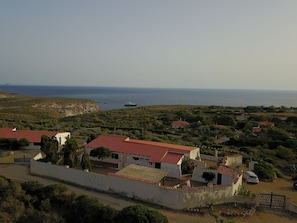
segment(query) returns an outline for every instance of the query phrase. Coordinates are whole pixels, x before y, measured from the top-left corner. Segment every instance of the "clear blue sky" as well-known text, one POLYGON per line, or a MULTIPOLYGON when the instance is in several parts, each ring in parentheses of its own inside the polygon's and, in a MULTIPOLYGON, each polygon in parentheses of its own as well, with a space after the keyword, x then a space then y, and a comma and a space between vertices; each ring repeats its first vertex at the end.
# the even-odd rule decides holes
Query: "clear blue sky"
POLYGON ((192 88, 249 89, 284 89, 297 90, 297 0, 148 0, 50 0, 46 1, 34 0, 9 0, 0 2, 0 84, 51 85, 149 87, 192 88))

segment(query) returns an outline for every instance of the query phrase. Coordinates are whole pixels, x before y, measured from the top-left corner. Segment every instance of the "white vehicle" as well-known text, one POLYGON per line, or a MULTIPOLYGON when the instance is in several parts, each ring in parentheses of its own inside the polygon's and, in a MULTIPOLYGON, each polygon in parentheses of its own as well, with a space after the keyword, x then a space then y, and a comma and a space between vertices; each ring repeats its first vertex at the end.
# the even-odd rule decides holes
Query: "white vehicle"
POLYGON ((258 177, 254 172, 250 171, 245 171, 247 172, 244 172, 243 176, 244 180, 248 183, 252 183, 257 184, 259 183, 259 179, 258 177))

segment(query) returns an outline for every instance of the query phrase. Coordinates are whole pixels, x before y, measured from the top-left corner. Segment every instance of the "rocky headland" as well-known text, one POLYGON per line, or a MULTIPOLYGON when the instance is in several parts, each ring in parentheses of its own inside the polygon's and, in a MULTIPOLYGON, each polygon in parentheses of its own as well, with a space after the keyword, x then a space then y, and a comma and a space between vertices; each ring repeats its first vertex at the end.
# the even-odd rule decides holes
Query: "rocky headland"
POLYGON ((96 112, 100 111, 98 104, 94 101, 88 99, 74 98, 69 98, 35 97, 23 95, 4 92, 0 92, 0 113, 23 114, 35 114, 37 113, 42 114, 46 114, 50 117, 65 117, 79 115, 96 112))

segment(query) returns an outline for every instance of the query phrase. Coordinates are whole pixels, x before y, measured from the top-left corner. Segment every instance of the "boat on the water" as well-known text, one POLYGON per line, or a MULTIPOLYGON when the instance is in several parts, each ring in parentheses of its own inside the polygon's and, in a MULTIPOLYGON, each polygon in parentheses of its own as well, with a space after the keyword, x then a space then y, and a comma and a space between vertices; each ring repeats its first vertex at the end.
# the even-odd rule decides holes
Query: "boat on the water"
POLYGON ((129 107, 134 107, 138 105, 136 103, 132 103, 130 100, 128 103, 124 104, 124 106, 129 107))

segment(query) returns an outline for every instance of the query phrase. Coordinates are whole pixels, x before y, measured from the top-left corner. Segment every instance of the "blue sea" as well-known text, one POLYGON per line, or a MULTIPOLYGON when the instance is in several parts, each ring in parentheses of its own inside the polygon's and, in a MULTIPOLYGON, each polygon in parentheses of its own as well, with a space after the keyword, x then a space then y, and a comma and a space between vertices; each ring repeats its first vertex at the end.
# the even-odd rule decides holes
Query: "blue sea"
POLYGON ((234 106, 242 107, 249 106, 273 106, 277 107, 281 106, 290 107, 297 107, 297 91, 259 90, 250 90, 206 89, 184 89, 162 88, 133 88, 111 87, 97 87, 75 86, 44 86, 0 85, 0 91, 12 93, 22 94, 30 96, 58 97, 81 98, 90 99, 97 102, 101 110, 108 110, 124 108, 124 105, 130 101, 137 104, 138 106, 159 105, 201 105, 234 106))

